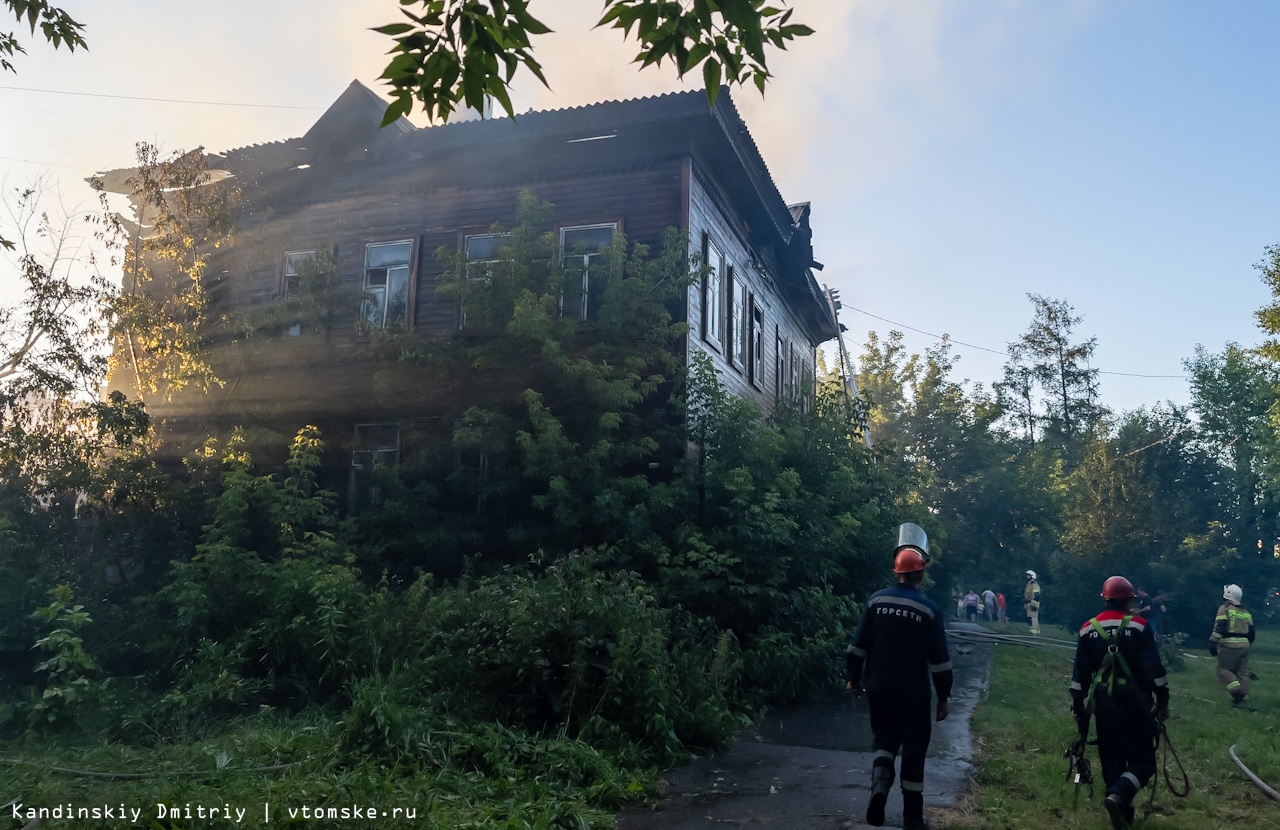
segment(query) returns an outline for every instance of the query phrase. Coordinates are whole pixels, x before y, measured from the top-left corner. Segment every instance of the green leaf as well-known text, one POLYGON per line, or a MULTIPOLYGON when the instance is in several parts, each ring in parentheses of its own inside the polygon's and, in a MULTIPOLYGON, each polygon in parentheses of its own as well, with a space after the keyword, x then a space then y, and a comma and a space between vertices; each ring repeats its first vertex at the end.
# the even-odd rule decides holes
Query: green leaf
POLYGON ((703 76, 709 107, 713 109, 719 92, 722 68, 720 63, 715 57, 709 57, 703 65, 703 76))

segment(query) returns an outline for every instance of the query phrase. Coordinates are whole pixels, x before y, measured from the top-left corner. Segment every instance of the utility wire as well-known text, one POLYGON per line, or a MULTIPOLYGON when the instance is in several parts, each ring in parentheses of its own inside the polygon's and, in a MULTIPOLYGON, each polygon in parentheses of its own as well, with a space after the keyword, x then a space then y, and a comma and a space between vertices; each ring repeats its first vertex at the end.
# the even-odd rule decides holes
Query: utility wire
MULTIPOLYGON (((962 346, 1006 357, 1011 356, 1005 351, 992 349, 958 340, 947 336, 940 335, 897 322, 849 305, 845 304, 841 308, 847 308, 886 323, 940 340, 945 339, 950 342, 962 346)), ((1141 374, 1098 370, 1099 374, 1133 377, 1154 378, 1187 379, 1185 375, 1141 374)))
POLYGON ((224 102, 161 98, 110 94, 80 92, 31 88, 7 85, 0 85, 0 89, 61 95, 128 100, 186 104, 195 105, 306 110, 322 110, 322 107, 291 105, 262 104, 235 102, 224 102))

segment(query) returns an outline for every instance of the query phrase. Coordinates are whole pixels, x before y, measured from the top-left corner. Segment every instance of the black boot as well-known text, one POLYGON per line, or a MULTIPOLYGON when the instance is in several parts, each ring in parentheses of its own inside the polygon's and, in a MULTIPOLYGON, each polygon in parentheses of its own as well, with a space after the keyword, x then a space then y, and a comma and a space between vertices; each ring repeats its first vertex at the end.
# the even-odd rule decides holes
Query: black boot
POLYGON ((1104 802, 1113 830, 1128 830, 1132 825, 1134 818, 1134 808, 1118 794, 1107 795, 1104 802))
POLYGON ((929 824, 923 813, 923 792, 903 791, 903 830, 928 830, 929 824))
POLYGON ((868 824, 878 827, 883 825, 885 821, 885 808, 888 794, 894 781, 894 771, 891 760, 887 763, 878 763, 873 765, 871 794, 866 813, 866 820, 868 824))

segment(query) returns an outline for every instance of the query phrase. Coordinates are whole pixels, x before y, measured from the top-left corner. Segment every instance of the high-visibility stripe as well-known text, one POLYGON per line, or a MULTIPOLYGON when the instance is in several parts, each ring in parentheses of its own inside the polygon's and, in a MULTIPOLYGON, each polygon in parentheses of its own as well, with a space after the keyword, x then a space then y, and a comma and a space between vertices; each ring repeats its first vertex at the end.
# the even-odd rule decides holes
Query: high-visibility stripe
POLYGON ((1228 691, 1232 691, 1242 685, 1241 681, 1232 681, 1227 684, 1226 688, 1228 691))
POLYGON ((932 620, 936 613, 926 604, 907 598, 889 595, 874 598, 867 606, 880 605, 905 606, 922 614, 932 620))
POLYGON ((1139 779, 1131 772, 1126 772, 1121 775, 1121 777, 1129 780, 1133 785, 1136 790, 1140 790, 1144 787, 1139 779))
POLYGON ((900 785, 903 792, 923 792, 924 786, 923 782, 913 782, 902 779, 900 785))
POLYGON ((886 750, 877 750, 874 755, 875 759, 883 758, 892 759, 896 758, 896 753, 890 752, 886 750))
POLYGON ((952 670, 953 665, 951 661, 938 664, 930 664, 930 671, 933 673, 937 673, 952 670))
POLYGON ((848 647, 847 652, 856 656, 861 657, 866 657, 868 652, 864 649, 859 648, 852 645, 848 647))
POLYGON ((1153 681, 1155 686, 1167 686, 1168 682, 1167 677, 1164 676, 1157 678, 1153 681))

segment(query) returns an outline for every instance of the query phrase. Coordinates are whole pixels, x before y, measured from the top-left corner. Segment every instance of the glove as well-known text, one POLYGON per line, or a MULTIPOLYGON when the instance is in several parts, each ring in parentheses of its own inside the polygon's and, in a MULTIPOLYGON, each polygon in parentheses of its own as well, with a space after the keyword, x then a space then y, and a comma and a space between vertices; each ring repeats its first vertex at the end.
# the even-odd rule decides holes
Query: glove
POLYGON ((1168 703, 1166 703, 1157 707, 1156 716, 1157 721, 1163 723, 1169 718, 1169 712, 1168 703))
POLYGON ((1215 657, 1218 656, 1218 648, 1216 644, 1210 644, 1209 651, 1210 655, 1215 657))

